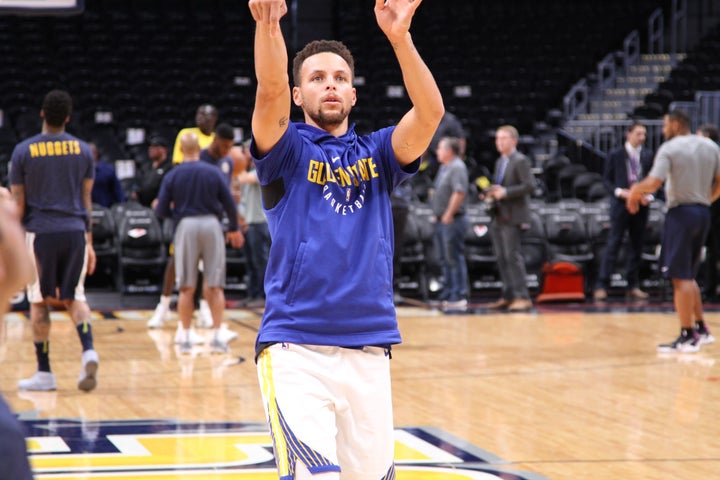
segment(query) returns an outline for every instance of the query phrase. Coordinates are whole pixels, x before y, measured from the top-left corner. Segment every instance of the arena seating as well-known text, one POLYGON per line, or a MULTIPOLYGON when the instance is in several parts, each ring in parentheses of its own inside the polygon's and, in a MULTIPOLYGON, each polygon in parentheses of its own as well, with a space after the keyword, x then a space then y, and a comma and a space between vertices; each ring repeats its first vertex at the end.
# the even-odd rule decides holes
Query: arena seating
MULTIPOLYGON (((67 17, 0 17, 0 105, 8 122, 22 138, 35 132, 37 125, 20 126, 26 113, 36 122, 39 103, 47 89, 63 86, 73 94, 77 105, 70 129, 92 141, 90 128, 96 121, 96 112, 109 112, 101 121, 111 123, 118 143, 124 147, 126 127, 173 127, 177 129, 193 123, 194 109, 203 101, 217 104, 222 119, 247 130, 254 94, 254 74, 252 68, 252 22, 246 3, 233 1, 151 0, 139 1, 93 0, 82 15, 67 17)), ((535 122, 544 120, 549 109, 556 108, 570 85, 593 66, 608 51, 619 46, 625 33, 643 21, 658 1, 610 2, 576 1, 559 7, 529 0, 510 0, 501 4, 451 0, 425 3, 414 20, 414 40, 437 77, 449 109, 457 113, 471 134, 471 150, 484 140, 486 131, 502 123, 515 123, 523 133, 531 133, 535 122), (512 10, 512 21, 502 20, 512 10)), ((374 15, 365 2, 335 1, 334 28, 356 55, 357 73, 366 83, 358 85, 359 105, 356 121, 366 129, 397 120, 408 104, 407 98, 387 97, 387 86, 403 85, 392 51, 375 23, 374 15)), ((106 155, 125 154, 125 148, 106 155)))
POLYGON ((693 101, 697 91, 713 91, 720 90, 720 43, 720 24, 706 35, 700 41, 687 55, 685 59, 671 71, 670 78, 658 85, 657 89, 646 96, 644 100, 644 104, 636 108, 633 113, 636 116, 646 118, 661 118, 668 110, 671 103, 675 101, 693 101))

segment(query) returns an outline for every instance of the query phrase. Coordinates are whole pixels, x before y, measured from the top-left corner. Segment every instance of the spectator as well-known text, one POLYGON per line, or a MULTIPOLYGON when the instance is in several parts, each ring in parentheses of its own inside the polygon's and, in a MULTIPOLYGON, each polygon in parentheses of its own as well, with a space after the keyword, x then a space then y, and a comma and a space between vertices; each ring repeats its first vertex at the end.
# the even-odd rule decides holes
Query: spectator
POLYGON ((413 191, 419 200, 424 201, 428 200, 429 194, 439 167, 438 160, 436 156, 437 148, 439 142, 441 138, 448 137, 457 138, 459 142, 459 157, 464 160, 466 151, 466 136, 460 120, 453 113, 446 111, 443 116, 439 125, 435 132, 428 148, 423 154, 420 168, 418 174, 412 177, 409 181, 413 191))
POLYGON ((534 190, 534 180, 531 170, 530 160, 516 149, 520 134, 514 126, 504 125, 497 129, 495 138, 496 148, 500 155, 495 166, 494 176, 495 182, 482 193, 482 197, 492 203, 493 220, 490 226, 490 233, 502 283, 502 294, 499 300, 488 305, 492 309, 507 309, 511 311, 525 311, 532 308, 532 303, 527 286, 525 262, 521 243, 522 227, 530 224, 530 196, 534 190))
POLYGON ((88 143, 94 159, 95 171, 95 178, 92 193, 92 202, 108 208, 115 204, 125 202, 125 196, 121 183, 116 175, 114 167, 109 163, 99 159, 97 147, 94 143, 88 143))
POLYGON ((244 247, 246 252, 248 276, 248 293, 245 305, 253 307, 265 305, 264 277, 267 266, 271 240, 265 213, 262 207, 262 196, 256 170, 250 154, 248 141, 242 145, 233 147, 230 153, 236 164, 244 162, 247 166, 247 170, 238 174, 234 177, 242 188, 240 197, 239 210, 245 238, 245 243, 244 247))
POLYGON ((646 137, 646 127, 638 122, 633 122, 626 132, 626 140, 623 146, 611 152, 605 164, 603 180, 606 189, 612 196, 610 207, 611 226, 594 293, 594 300, 601 301, 606 299, 611 275, 626 232, 628 233, 630 250, 628 254, 626 271, 627 289, 627 298, 645 300, 650 296, 639 288, 639 272, 649 211, 648 205, 655 199, 652 195, 644 196, 637 214, 630 214, 625 205, 631 186, 641 180, 651 169, 653 162, 653 152, 648 148, 643 147, 646 137))
POLYGON ((151 167, 140 176, 137 189, 132 193, 132 198, 144 206, 151 207, 159 192, 161 183, 164 177, 171 169, 173 165, 167 153, 168 143, 164 137, 159 135, 154 135, 150 137, 148 145, 148 157, 151 162, 151 167))
MULTIPOLYGON (((710 209, 711 217, 711 223, 706 242, 706 253, 704 267, 703 295, 706 300, 710 301, 714 301, 718 299, 717 289, 718 283, 718 277, 717 264, 720 259, 720 201, 714 201, 711 205, 710 209)), ((706 124, 698 128, 697 134, 713 140, 716 144, 720 143, 720 133, 715 125, 706 124)))
POLYGON ((208 104, 203 104, 197 108, 195 119, 196 126, 181 129, 177 135, 174 146, 172 159, 174 164, 178 164, 182 163, 184 158, 180 147, 182 135, 186 133, 194 133, 198 138, 198 142, 201 149, 209 146, 212 141, 214 134, 214 130, 218 120, 218 113, 215 106, 208 104))
POLYGON ((453 137, 443 137, 438 144, 436 155, 440 166, 434 181, 434 192, 431 203, 435 220, 435 230, 434 243, 444 280, 444 287, 440 298, 443 302, 443 308, 454 309, 463 309, 467 307, 468 287, 468 278, 464 244, 465 234, 468 227, 468 220, 465 214, 465 205, 469 184, 467 168, 460 156, 461 141, 453 137))

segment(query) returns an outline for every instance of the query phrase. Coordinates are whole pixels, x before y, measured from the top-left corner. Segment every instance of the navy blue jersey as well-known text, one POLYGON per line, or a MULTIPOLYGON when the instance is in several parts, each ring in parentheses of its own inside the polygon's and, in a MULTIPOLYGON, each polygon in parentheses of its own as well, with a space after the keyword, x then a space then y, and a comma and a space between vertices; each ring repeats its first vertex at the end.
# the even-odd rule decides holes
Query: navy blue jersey
POLYGON ((66 231, 87 230, 90 226, 89 217, 82 200, 82 188, 85 179, 94 179, 94 158, 88 145, 71 134, 64 132, 56 135, 41 134, 28 138, 16 146, 11 156, 10 185, 24 185, 26 200, 23 224, 28 231, 38 233, 49 233, 66 231))
POLYGON ((418 170, 419 159, 404 169, 397 162, 391 144, 392 126, 364 136, 357 136, 352 125, 345 135, 337 137, 313 126, 291 122, 282 138, 265 157, 254 159, 260 183, 272 241, 268 266, 265 278, 266 306, 257 343, 284 342, 348 347, 392 344, 401 342, 392 296, 393 226, 389 192, 418 170))
POLYGON ((125 195, 120 182, 112 165, 103 161, 96 163, 95 178, 92 193, 92 201, 103 206, 108 208, 117 203, 121 203, 125 201, 125 195))
POLYGON ((232 186, 231 185, 232 174, 234 165, 232 158, 230 156, 226 156, 219 159, 215 159, 210 153, 208 149, 203 149, 200 154, 200 160, 209 164, 214 165, 220 169, 224 176, 226 180, 228 187, 232 186))
POLYGON ((176 166, 166 174, 161 184, 156 211, 157 215, 162 218, 173 217, 176 225, 183 217, 213 214, 222 220, 223 212, 227 215, 229 222, 229 230, 234 231, 238 230, 237 215, 237 210, 229 188, 220 170, 216 167, 201 161, 187 161, 176 166), (175 205, 170 209, 171 202, 175 205))

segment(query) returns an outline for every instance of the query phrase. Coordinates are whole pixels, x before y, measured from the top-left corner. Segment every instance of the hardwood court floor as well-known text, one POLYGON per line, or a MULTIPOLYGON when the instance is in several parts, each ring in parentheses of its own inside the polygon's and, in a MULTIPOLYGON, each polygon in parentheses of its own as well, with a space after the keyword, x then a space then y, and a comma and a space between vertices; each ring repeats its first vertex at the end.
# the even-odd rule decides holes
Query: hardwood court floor
MULTIPOLYGON (((447 314, 419 307, 401 307, 398 314, 404 343, 393 349, 392 363, 396 426, 433 426, 507 461, 512 468, 549 480, 601 480, 632 479, 655 480, 720 478, 720 342, 705 346, 699 354, 660 355, 655 352, 655 344, 675 338, 679 326, 669 304, 630 309, 623 304, 610 304, 606 309, 544 305, 527 314, 489 313, 480 305, 473 305, 468 313, 447 314)), ((51 349, 52 366, 58 380, 57 393, 18 393, 16 381, 33 373, 35 363, 28 323, 20 314, 7 315, 0 355, 0 389, 14 410, 44 418, 79 418, 105 420, 175 418, 191 421, 264 422, 264 418, 252 355, 255 332, 259 323, 259 311, 239 309, 227 311, 228 324, 240 335, 229 355, 210 355, 200 346, 190 357, 179 357, 172 343, 175 320, 161 330, 149 331, 144 327, 151 310, 119 310, 110 315, 96 314, 94 326, 96 348, 101 356, 99 387, 88 395, 75 387, 79 366, 79 345, 76 333, 62 313, 54 313, 51 349)), ((720 313, 709 311, 705 319, 717 337, 720 332, 720 313)))

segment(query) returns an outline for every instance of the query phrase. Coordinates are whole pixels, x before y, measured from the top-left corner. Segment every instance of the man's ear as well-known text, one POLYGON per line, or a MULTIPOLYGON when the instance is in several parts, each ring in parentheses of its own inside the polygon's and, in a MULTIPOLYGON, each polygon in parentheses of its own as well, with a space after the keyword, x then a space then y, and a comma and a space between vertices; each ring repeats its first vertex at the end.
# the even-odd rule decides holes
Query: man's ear
POLYGON ((292 92, 293 102, 296 106, 301 107, 302 107, 302 98, 300 90, 298 87, 293 87, 292 92))

